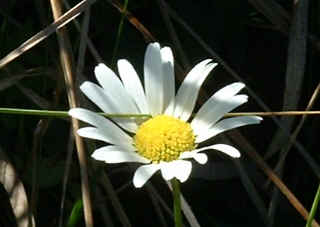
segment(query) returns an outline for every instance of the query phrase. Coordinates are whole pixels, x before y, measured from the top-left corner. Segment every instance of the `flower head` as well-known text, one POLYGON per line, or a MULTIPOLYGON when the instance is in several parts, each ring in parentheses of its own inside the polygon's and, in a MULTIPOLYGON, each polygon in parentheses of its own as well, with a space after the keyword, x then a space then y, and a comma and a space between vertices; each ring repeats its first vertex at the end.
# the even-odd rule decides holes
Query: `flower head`
POLYGON ((113 114, 150 114, 152 117, 141 124, 130 119, 114 118, 113 122, 94 112, 80 108, 71 109, 68 114, 93 126, 82 128, 77 131, 80 136, 103 141, 111 144, 95 150, 91 157, 109 163, 138 162, 144 164, 136 170, 133 180, 135 187, 142 187, 146 182, 159 169, 164 179, 169 180, 175 177, 182 182, 186 181, 191 173, 192 165, 190 159, 194 159, 197 163, 206 164, 208 156, 200 151, 211 149, 220 151, 234 158, 240 157, 240 152, 234 147, 224 144, 218 144, 197 148, 200 143, 225 131, 245 125, 261 123, 262 118, 255 116, 245 116, 222 119, 224 115, 246 102, 249 97, 237 94, 245 85, 239 82, 231 84, 219 90, 209 98, 190 121, 191 115, 194 109, 200 88, 204 81, 211 71, 217 64, 208 59, 200 62, 189 72, 175 95, 174 65, 172 50, 168 47, 161 48, 157 42, 148 45, 145 56, 144 65, 144 88, 137 74, 132 65, 126 60, 118 60, 119 79, 113 71, 103 64, 99 64, 95 69, 95 75, 101 87, 91 82, 84 82, 80 88, 87 97, 106 113, 113 114))

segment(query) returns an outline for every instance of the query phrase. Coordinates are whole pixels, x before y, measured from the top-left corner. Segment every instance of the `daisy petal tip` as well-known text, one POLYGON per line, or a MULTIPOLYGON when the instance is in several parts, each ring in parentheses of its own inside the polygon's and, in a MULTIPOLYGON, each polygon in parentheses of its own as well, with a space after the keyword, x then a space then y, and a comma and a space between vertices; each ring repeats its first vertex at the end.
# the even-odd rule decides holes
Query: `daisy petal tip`
POLYGON ((165 181, 168 181, 174 178, 174 172, 175 174, 173 167, 174 169, 174 165, 172 163, 162 162, 160 164, 160 168, 162 176, 165 181))
POLYGON ((258 116, 256 116, 256 118, 259 122, 257 123, 259 123, 264 119, 262 117, 258 116))
POLYGON ((251 117, 253 121, 252 125, 253 124, 260 124, 263 119, 262 117, 258 116, 251 116, 251 117))
POLYGON ((165 53, 172 53, 171 48, 169 46, 165 46, 161 48, 161 52, 162 51, 165 53))
POLYGON ((218 63, 212 61, 214 60, 210 59, 211 60, 208 64, 208 66, 212 67, 212 69, 216 67, 217 65, 218 67, 218 63))
POLYGON ((217 150, 233 158, 240 158, 241 154, 240 153, 237 149, 232 146, 225 144, 217 144, 213 145, 206 148, 211 149, 217 150))
POLYGON ((247 95, 241 94, 234 97, 238 97, 239 100, 238 101, 243 103, 239 104, 241 105, 248 102, 249 97, 247 95))
POLYGON ((119 59, 117 62, 117 67, 120 68, 121 68, 121 66, 126 64, 129 62, 125 59, 119 59))
POLYGON ((248 97, 249 99, 248 95, 241 94, 237 96, 241 96, 245 101, 248 101, 248 97))
POLYGON ((137 179, 135 176, 133 179, 133 184, 135 188, 141 188, 145 183, 144 181, 144 183, 141 181, 137 180, 137 179))
POLYGON ((225 153, 227 154, 233 158, 240 158, 241 156, 240 152, 239 151, 235 151, 231 153, 225 153))
POLYGON ((100 161, 105 161, 106 159, 106 157, 102 156, 101 152, 96 152, 96 151, 92 153, 91 156, 93 159, 100 161))
POLYGON ((200 61, 206 64, 206 65, 211 63, 214 61, 212 60, 214 59, 208 58, 202 61, 200 61))
POLYGON ((149 46, 160 49, 160 44, 157 42, 152 42, 154 43, 150 43, 149 46))
POLYGON ((92 83, 88 81, 83 82, 80 86, 80 90, 85 94, 87 94, 87 91, 91 89, 92 89, 92 83))
POLYGON ((87 86, 88 82, 89 81, 84 81, 80 86, 80 90, 81 90, 85 87, 87 86))
POLYGON ((76 131, 79 136, 81 136, 81 131, 83 130, 79 129, 76 131))
POLYGON ((182 183, 183 183, 189 178, 187 177, 183 178, 176 178, 182 183))
POLYGON ((241 155, 238 151, 237 153, 233 153, 233 154, 228 153, 229 156, 233 158, 236 158, 237 159, 241 157, 241 155))
POLYGON ((109 69, 104 63, 100 63, 95 67, 94 72, 97 78, 98 77, 102 75, 104 75, 110 71, 112 69, 109 69))
POLYGON ((99 64, 95 66, 95 70, 104 69, 102 68, 108 67, 103 63, 97 63, 99 64))
POLYGON ((85 82, 81 83, 80 88, 83 86, 84 86, 90 82, 88 81, 83 81, 85 82))
POLYGON ((128 65, 130 65, 130 62, 125 59, 119 59, 117 62, 117 66, 119 74, 121 73, 121 69, 123 68, 127 69, 128 65))
POLYGON ((238 90, 240 90, 244 88, 245 88, 245 84, 242 82, 235 82, 234 85, 238 87, 238 90))
POLYGON ((169 181, 173 179, 175 177, 172 175, 167 175, 163 174, 163 173, 162 171, 162 176, 165 181, 169 181))
POLYGON ((150 164, 149 165, 145 165, 141 166, 135 171, 133 179, 133 183, 136 188, 140 188, 151 178, 154 173, 160 169, 159 166, 160 165, 150 164))
POLYGON ((148 180, 150 178, 146 177, 145 177, 142 175, 135 174, 133 178, 133 184, 135 188, 140 188, 144 186, 148 180))
POLYGON ((68 111, 68 115, 71 116, 72 116, 73 110, 74 109, 71 109, 68 111))
POLYGON ((241 156, 241 154, 237 149, 233 148, 235 149, 231 152, 229 150, 228 154, 226 151, 225 154, 226 154, 233 158, 240 158, 241 156))
POLYGON ((173 66, 173 54, 171 48, 166 46, 166 47, 161 48, 161 56, 164 63, 168 62, 172 64, 173 66))
POLYGON ((156 42, 152 42, 154 43, 149 43, 148 47, 147 45, 146 55, 150 56, 150 52, 151 53, 155 51, 159 51, 160 53, 160 44, 156 42))
POLYGON ((202 153, 199 153, 194 157, 196 161, 200 164, 202 164, 202 165, 207 163, 208 159, 208 156, 206 154, 202 153))
POLYGON ((69 110, 68 113, 69 116, 74 117, 75 117, 75 119, 78 114, 80 110, 80 108, 73 108, 69 110))
POLYGON ((171 48, 167 46, 166 46, 162 48, 161 49, 161 53, 165 56, 170 56, 171 58, 172 54, 173 56, 171 48))
POLYGON ((189 161, 184 160, 180 160, 179 162, 179 166, 178 166, 180 170, 176 172, 175 177, 181 182, 185 182, 189 177, 191 173, 192 169, 192 163, 189 161))

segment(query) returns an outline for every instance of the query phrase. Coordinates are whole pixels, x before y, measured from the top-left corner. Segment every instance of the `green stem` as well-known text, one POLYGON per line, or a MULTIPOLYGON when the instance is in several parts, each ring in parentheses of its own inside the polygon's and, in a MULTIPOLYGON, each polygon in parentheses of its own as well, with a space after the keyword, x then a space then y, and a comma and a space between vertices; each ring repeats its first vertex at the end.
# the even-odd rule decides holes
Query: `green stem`
POLYGON ((311 210, 309 214, 308 221, 307 219, 306 227, 310 227, 312 226, 312 222, 316 213, 317 207, 318 207, 318 203, 320 198, 320 183, 319 185, 314 199, 311 210))
POLYGON ((175 227, 182 227, 182 222, 181 209, 181 205, 180 188, 180 182, 175 178, 171 180, 171 182, 173 190, 174 209, 174 213, 175 227))
POLYGON ((119 26, 118 28, 117 37, 116 39, 114 48, 113 53, 112 61, 111 62, 113 67, 115 65, 115 61, 119 46, 121 34, 123 29, 123 26, 126 15, 127 8, 128 4, 128 0, 125 0, 123 9, 122 10, 122 14, 119 26))
MULTIPOLYGON (((13 108, 0 108, 0 114, 7 114, 26 115, 42 116, 47 117, 69 117, 68 112, 69 111, 57 111, 41 110, 13 108)), ((134 117, 136 118, 140 118, 147 117, 145 118, 151 117, 150 115, 146 114, 115 114, 97 113, 106 117, 111 117, 116 118, 114 117, 121 118, 130 118, 134 117)))

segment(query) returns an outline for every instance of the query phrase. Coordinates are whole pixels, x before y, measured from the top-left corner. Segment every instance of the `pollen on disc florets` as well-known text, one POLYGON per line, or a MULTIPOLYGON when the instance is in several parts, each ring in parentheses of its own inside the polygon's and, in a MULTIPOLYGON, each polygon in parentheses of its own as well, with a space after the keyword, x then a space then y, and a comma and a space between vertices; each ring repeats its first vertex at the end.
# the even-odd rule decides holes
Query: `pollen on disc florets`
POLYGON ((154 163, 159 163, 160 161, 164 161, 169 162, 178 159, 178 158, 182 152, 191 151, 196 147, 195 142, 195 136, 191 127, 190 124, 179 119, 170 116, 164 115, 159 115, 152 118, 142 124, 138 129, 134 138, 134 144, 137 149, 137 153, 146 158, 150 160, 154 163))

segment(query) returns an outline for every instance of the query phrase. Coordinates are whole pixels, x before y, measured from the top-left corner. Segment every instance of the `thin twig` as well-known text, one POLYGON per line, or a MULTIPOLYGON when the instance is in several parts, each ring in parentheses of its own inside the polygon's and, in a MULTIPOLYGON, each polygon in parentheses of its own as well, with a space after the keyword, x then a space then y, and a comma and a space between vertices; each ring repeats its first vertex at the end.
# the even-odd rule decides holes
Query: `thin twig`
POLYGON ((168 13, 166 5, 164 2, 164 0, 157 0, 162 16, 167 27, 168 31, 173 43, 176 48, 178 54, 179 54, 183 67, 186 69, 190 68, 190 64, 188 59, 184 51, 180 41, 179 37, 176 32, 173 25, 170 17, 168 13))
POLYGON ((132 226, 125 212, 113 187, 113 186, 110 181, 108 176, 103 172, 99 180, 105 190, 109 196, 109 197, 119 219, 119 220, 124 227, 130 227, 132 226))
POLYGON ((159 223, 160 221, 162 227, 166 227, 168 226, 166 222, 165 216, 162 211, 160 205, 160 203, 154 195, 155 191, 154 193, 150 188, 151 187, 146 187, 146 191, 147 190, 152 203, 156 213, 159 220, 159 223))
POLYGON ((245 188, 248 194, 255 206, 262 219, 262 220, 266 226, 268 225, 269 221, 267 217, 267 209, 264 202, 259 194, 257 188, 256 190, 256 185, 251 181, 241 161, 241 159, 232 159, 233 163, 237 169, 239 173, 239 175, 243 185, 245 188))
MULTIPOLYGON (((298 125, 295 129, 291 136, 291 137, 286 147, 285 148, 285 152, 284 154, 277 164, 275 169, 276 171, 279 170, 280 166, 282 166, 286 156, 287 156, 287 154, 291 148, 292 146, 292 141, 296 140, 297 137, 304 123, 307 118, 307 115, 303 115, 298 125)), ((314 92, 306 108, 306 112, 308 112, 313 106, 317 97, 318 97, 320 90, 320 83, 319 83, 314 91, 314 92)))
POLYGON ((72 163, 72 155, 74 148, 74 139, 73 130, 70 128, 68 144, 67 145, 67 155, 65 164, 65 168, 62 186, 62 192, 60 208, 59 227, 63 227, 64 207, 66 198, 67 188, 68 179, 72 163))
MULTIPOLYGON (((102 57, 101 57, 96 49, 93 44, 91 40, 85 32, 84 36, 85 35, 86 44, 87 44, 90 51, 92 55, 96 60, 98 62, 102 62, 102 57)), ((76 18, 73 21, 74 24, 77 30, 78 30, 81 34, 82 30, 76 18)), ((66 8, 69 9, 70 9, 70 6, 66 0, 62 1, 64 2, 66 8)), ((88 8, 90 6, 89 4, 88 8)))
POLYGON ((4 66, 18 57, 31 48, 38 44, 61 27, 62 27, 68 23, 86 9, 88 5, 89 5, 96 1, 97 0, 83 0, 71 9, 66 13, 58 18, 54 22, 44 29, 39 32, 23 43, 18 47, 3 58, 0 61, 0 69, 4 67, 4 66))
MULTIPOLYGON (((79 122, 76 118, 72 118, 72 124, 75 136, 75 138, 80 167, 81 179, 82 197, 84 209, 84 214, 86 227, 94 227, 93 220, 91 202, 89 184, 88 177, 87 156, 85 152, 84 145, 82 138, 78 136, 76 132, 79 128, 79 122)), ((74 83, 74 69, 70 41, 68 37, 67 32, 65 26, 59 30, 57 32, 60 50, 61 65, 63 69, 64 75, 67 91, 69 103, 70 108, 74 108, 78 106, 74 83)), ((61 4, 61 0, 50 0, 51 5, 54 19, 57 20, 62 14, 61 4)))
MULTIPOLYGON (((287 64, 286 69, 285 82, 283 106, 283 110, 293 109, 297 108, 301 95, 302 85, 304 80, 307 55, 307 39, 309 19, 309 0, 302 1, 298 4, 293 5, 293 17, 290 18, 289 41, 287 53, 287 64)), ((296 136, 293 134, 290 135, 289 142, 287 136, 283 134, 281 129, 278 129, 273 138, 271 143, 268 148, 266 154, 275 153, 280 150, 279 159, 277 165, 278 169, 274 171, 283 179, 283 173, 285 166, 285 161, 289 150, 287 149, 288 143, 291 148, 292 141, 296 141, 296 136)), ((269 227, 273 225, 280 199, 279 195, 280 193, 278 189, 274 186, 268 212, 270 223, 269 227)), ((296 118, 286 116, 281 118, 282 123, 286 128, 291 133, 295 119, 296 118)), ((308 164, 316 167, 312 163, 317 164, 310 158, 308 164)), ((319 174, 319 167, 318 170, 314 172, 319 174)), ((309 153, 305 152, 303 153, 307 154, 309 153)))
POLYGON ((87 6, 89 7, 85 10, 83 22, 81 26, 80 34, 81 38, 80 39, 79 52, 77 62, 77 75, 78 77, 80 73, 82 73, 84 67, 85 61, 85 56, 88 42, 88 38, 87 34, 89 29, 90 15, 90 6, 87 6))
POLYGON ((104 224, 103 226, 111 227, 115 227, 115 226, 112 220, 113 220, 112 214, 109 212, 107 204, 104 202, 106 200, 102 198, 105 198, 104 194, 103 194, 101 189, 98 186, 95 191, 95 199, 96 197, 98 201, 103 201, 102 203, 97 203, 97 207, 99 211, 104 222, 104 224))
POLYGON ((121 3, 116 0, 106 0, 110 3, 116 8, 123 14, 125 14, 125 15, 130 23, 139 31, 140 31, 144 38, 147 42, 156 41, 156 39, 150 32, 143 24, 139 22, 139 20, 135 17, 128 11, 124 11, 124 7, 121 4, 121 3))
POLYGON ((118 29, 114 46, 112 54, 112 57, 111 64, 113 68, 116 64, 116 55, 117 55, 120 43, 120 40, 123 28, 124 22, 126 15, 128 4, 128 0, 124 0, 124 5, 123 10, 121 14, 121 17, 120 22, 118 28, 118 29))
MULTIPOLYGON (((0 108, 0 114, 6 114, 25 115, 29 115, 49 117, 69 117, 68 112, 66 111, 44 110, 27 109, 13 108, 0 108)), ((309 115, 320 115, 320 111, 277 111, 273 112, 239 112, 227 113, 224 117, 250 116, 260 116, 265 117, 282 116, 286 116, 309 115)), ((113 114, 103 113, 99 112, 98 114, 100 114, 106 117, 113 118, 144 118, 151 117, 151 115, 147 114, 113 114)))
POLYGON ((37 216, 37 212, 38 188, 38 182, 37 184, 38 176, 38 157, 40 153, 43 139, 42 138, 44 134, 48 127, 48 120, 45 120, 41 119, 38 123, 34 131, 33 136, 32 157, 32 183, 31 196, 30 207, 32 212, 35 216, 36 217, 37 216))
POLYGON ((228 113, 224 116, 227 117, 244 116, 254 116, 252 115, 259 116, 271 117, 274 116, 288 116, 305 115, 319 115, 320 113, 320 111, 279 111, 275 112, 246 112, 228 113))
MULTIPOLYGON (((239 136, 242 136, 235 130, 234 130, 228 134, 231 136, 232 140, 236 140, 237 142, 242 141, 242 145, 241 143, 240 146, 246 147, 247 154, 255 161, 258 166, 278 188, 288 200, 292 205, 300 214, 306 221, 308 219, 309 213, 301 203, 289 189, 283 182, 276 174, 268 165, 258 153, 248 144, 244 144, 243 140, 239 140, 239 136)), ((319 227, 319 225, 314 219, 312 225, 314 227, 319 227)))

